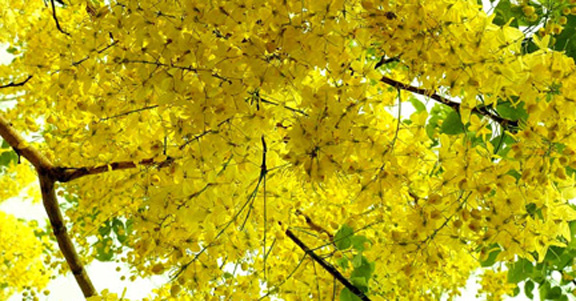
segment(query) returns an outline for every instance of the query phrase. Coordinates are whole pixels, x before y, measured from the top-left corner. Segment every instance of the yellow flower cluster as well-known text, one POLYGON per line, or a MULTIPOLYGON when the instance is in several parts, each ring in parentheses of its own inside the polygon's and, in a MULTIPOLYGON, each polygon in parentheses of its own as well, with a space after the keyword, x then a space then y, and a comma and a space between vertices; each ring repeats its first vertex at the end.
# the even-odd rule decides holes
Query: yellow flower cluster
POLYGON ((17 197, 23 195, 22 193, 25 192, 25 195, 36 201, 40 200, 40 192, 37 183, 35 183, 37 180, 36 172, 32 166, 26 162, 22 164, 17 164, 17 162, 11 162, 1 172, 3 177, 0 177, 0 187, 3 187, 0 191, 0 202, 13 197, 17 197))
POLYGON ((478 292, 480 294, 485 296, 487 301, 488 300, 494 301, 505 300, 503 297, 505 295, 512 296, 515 285, 507 281, 507 276, 506 271, 485 270, 481 277, 480 283, 481 287, 478 292))
POLYGON ((34 236, 34 229, 12 216, 0 211, 0 255, 2 259, 0 263, 0 299, 6 299, 14 293, 23 291, 27 295, 29 290, 33 297, 39 291, 47 285, 51 273, 44 268, 42 260, 42 245, 38 238, 34 236))

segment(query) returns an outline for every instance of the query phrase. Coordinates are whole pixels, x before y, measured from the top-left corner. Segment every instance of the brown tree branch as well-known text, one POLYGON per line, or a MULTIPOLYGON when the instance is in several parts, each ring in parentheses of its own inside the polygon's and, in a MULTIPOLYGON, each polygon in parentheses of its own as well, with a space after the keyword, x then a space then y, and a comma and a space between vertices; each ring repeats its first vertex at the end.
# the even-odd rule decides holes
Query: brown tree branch
POLYGON ((29 75, 24 81, 15 83, 16 82, 11 82, 5 85, 0 85, 0 89, 4 88, 13 87, 22 86, 28 82, 33 76, 31 75, 29 75))
POLYGON ((318 263, 328 272, 336 279, 363 301, 368 301, 370 300, 359 288, 355 286, 345 277, 333 266, 315 253, 298 238, 294 234, 293 232, 288 229, 284 233, 297 244, 301 249, 315 261, 318 263))
POLYGON ((39 171, 39 177, 43 202, 45 208, 49 218, 52 228, 60 249, 66 260, 72 273, 86 298, 96 295, 95 289, 91 281, 84 268, 82 263, 68 234, 59 206, 56 196, 54 186, 55 181, 47 174, 39 171))
MULTIPOLYGON (((385 76, 380 79, 381 83, 382 82, 392 86, 396 88, 422 95, 433 99, 437 101, 450 107, 460 115, 460 108, 461 104, 453 101, 442 96, 436 93, 435 91, 411 86, 395 80, 385 76)), ((509 127, 516 128, 518 127, 518 122, 516 121, 506 119, 489 111, 484 108, 478 107, 472 108, 472 112, 485 116, 500 124, 502 127, 507 128, 509 127)))
POLYGON ((26 141, 13 129, 11 124, 0 114, 0 136, 21 156, 27 159, 36 168, 39 178, 42 194, 43 204, 49 218, 53 232, 57 240, 60 249, 85 297, 87 298, 96 295, 96 291, 89 277, 86 272, 67 231, 65 224, 56 196, 54 186, 56 179, 53 178, 55 168, 52 163, 41 153, 36 149, 27 145, 26 141))
POLYGON ((154 158, 150 158, 142 160, 136 163, 132 161, 125 161, 115 162, 107 165, 90 167, 72 168, 74 167, 56 167, 52 168, 52 178, 60 182, 67 182, 85 176, 103 173, 114 170, 122 170, 135 168, 139 166, 150 166, 154 165, 160 168, 170 165, 175 159, 171 157, 169 157, 162 161, 155 161, 154 158))
POLYGON ((59 248, 67 262, 70 269, 83 293, 86 298, 96 295, 96 291, 89 277, 86 272, 70 237, 67 231, 63 216, 60 210, 54 187, 55 182, 67 182, 84 176, 97 174, 113 170, 118 170, 134 168, 138 166, 149 166, 154 165, 160 168, 171 164, 175 159, 170 157, 165 160, 157 162, 152 158, 142 160, 136 163, 129 161, 117 162, 103 166, 75 168, 57 167, 40 152, 36 148, 29 146, 25 140, 12 128, 12 124, 0 114, 0 135, 14 150, 19 155, 24 157, 34 166, 37 171, 41 188, 43 203, 51 224, 52 229, 58 243, 59 248))

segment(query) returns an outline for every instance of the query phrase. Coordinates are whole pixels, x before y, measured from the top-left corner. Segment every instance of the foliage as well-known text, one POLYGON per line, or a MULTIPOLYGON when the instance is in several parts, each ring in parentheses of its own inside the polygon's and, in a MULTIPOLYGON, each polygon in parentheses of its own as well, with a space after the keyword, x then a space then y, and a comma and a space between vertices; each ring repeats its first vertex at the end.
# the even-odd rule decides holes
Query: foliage
MULTIPOLYGON (((80 262, 119 260, 131 266, 128 278, 168 275, 172 281, 150 293, 153 299, 209 299, 215 296, 244 301, 273 296, 282 299, 419 299, 457 296, 471 273, 481 267, 495 267, 484 272, 481 292, 494 299, 520 291, 515 285, 521 282, 528 297, 537 288, 545 298, 567 298, 573 267, 575 210, 569 201, 574 195, 576 160, 576 84, 572 27, 558 28, 573 23, 573 3, 557 1, 516 3, 500 0, 489 17, 475 1, 447 0, 184 1, 43 1, 2 0, 0 40, 15 57, 11 64, 0 67, 0 87, 4 95, 18 100, 0 113, 0 133, 5 139, 0 156, 2 179, 12 187, 2 198, 14 196, 34 181, 34 167, 42 183, 42 197, 66 260, 54 249, 46 248, 48 266, 65 264, 82 269, 80 262), (57 210, 65 210, 67 225, 55 228, 57 210), (70 249, 62 229, 68 229, 80 256, 70 249), (551 272, 559 270, 567 281, 555 285, 551 272), (48 199, 54 190, 59 193, 60 207, 48 199), (544 26, 537 34, 523 33, 539 27, 544 26), (25 134, 25 143, 15 132, 25 134)), ((37 250, 41 242, 22 244, 30 261, 41 257, 37 250)), ((84 291, 89 300, 117 300, 119 296, 104 289, 98 297, 84 291)), ((41 270, 31 268, 21 279, 43 279, 41 270)), ((9 294, 23 287, 10 281, 1 293, 9 294)), ((40 280, 26 285, 41 289, 46 282, 40 280)), ((12 252, 12 247, 0 244, 0 252, 12 252)), ((0 219, 0 232, 10 218, 0 219)), ((39 198, 36 186, 31 194, 39 198)))

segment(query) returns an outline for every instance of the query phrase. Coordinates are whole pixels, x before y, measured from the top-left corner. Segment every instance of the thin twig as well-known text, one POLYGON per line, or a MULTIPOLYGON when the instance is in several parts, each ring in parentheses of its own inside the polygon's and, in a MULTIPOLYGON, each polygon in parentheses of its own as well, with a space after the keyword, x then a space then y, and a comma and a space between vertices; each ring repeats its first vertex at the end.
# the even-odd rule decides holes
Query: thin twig
POLYGON ((308 114, 304 111, 300 109, 298 109, 282 104, 274 102, 264 98, 260 97, 260 101, 264 103, 276 106, 281 106, 284 108, 293 112, 301 114, 305 116, 308 116, 308 114))
POLYGON ((4 88, 13 87, 22 86, 28 82, 33 76, 31 75, 29 75, 24 81, 15 83, 16 82, 11 82, 5 85, 0 85, 0 89, 4 88))
POLYGON ((267 269, 266 271, 267 263, 266 247, 267 225, 267 207, 266 192, 267 194, 266 187, 266 176, 265 176, 268 171, 267 167, 266 162, 267 147, 264 135, 262 135, 261 139, 263 151, 262 157, 261 170, 261 175, 263 178, 263 214, 264 224, 263 247, 263 269, 264 281, 267 282, 267 269))
MULTIPOLYGON (((101 49, 96 51, 97 54, 100 54, 114 46, 120 42, 117 40, 113 40, 113 42, 101 49)), ((89 57, 91 56, 86 56, 86 57, 78 61, 72 63, 71 65, 73 66, 77 66, 81 64, 85 61, 91 58, 89 57)))
POLYGON ((158 105, 151 105, 153 106, 148 106, 141 108, 117 114, 112 116, 100 118, 100 121, 105 121, 114 118, 122 117, 133 113, 141 112, 147 110, 158 108, 158 105))
POLYGON ((382 56, 380 60, 375 64, 374 69, 378 69, 380 67, 389 63, 396 62, 400 61, 399 60, 398 57, 386 58, 384 57, 386 56, 382 56))
POLYGON ((50 0, 52 9, 52 14, 53 18, 55 21, 57 29, 62 33, 68 36, 70 36, 70 34, 62 29, 59 22, 58 18, 56 14, 56 10, 54 2, 54 0, 50 0))
MULTIPOLYGON (((209 134, 218 133, 218 130, 210 129, 209 129, 195 136, 183 144, 179 146, 179 150, 183 150, 186 146, 193 142, 198 140, 203 137, 209 134)), ((222 126, 224 124, 229 122, 232 118, 233 117, 230 117, 218 123, 217 126, 218 127, 222 126)))

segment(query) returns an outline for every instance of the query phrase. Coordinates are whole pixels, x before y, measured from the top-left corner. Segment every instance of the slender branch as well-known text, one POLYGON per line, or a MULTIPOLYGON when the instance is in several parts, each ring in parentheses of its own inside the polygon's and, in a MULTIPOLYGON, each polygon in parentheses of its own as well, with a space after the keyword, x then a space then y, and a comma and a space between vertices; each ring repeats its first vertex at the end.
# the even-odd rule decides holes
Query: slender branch
MULTIPOLYGON (((101 49, 96 51, 97 54, 100 54, 109 49, 117 44, 118 44, 119 41, 113 39, 113 42, 101 49)), ((71 65, 73 66, 77 66, 81 64, 85 61, 91 58, 90 57, 89 55, 80 60, 72 63, 71 65)))
POLYGON ((72 167, 54 167, 52 170, 52 177, 59 182, 67 182, 85 176, 103 173, 114 170, 121 170, 135 168, 139 166, 156 166, 160 168, 170 165, 175 159, 171 157, 169 157, 162 161, 156 161, 152 158, 145 159, 138 162, 128 161, 124 161, 116 162, 101 166, 85 167, 76 168, 72 167))
MULTIPOLYGON (((62 29, 59 22, 58 18, 56 14, 56 10, 54 2, 54 0, 50 0, 52 9, 52 14, 53 18, 55 21, 57 29, 62 33, 68 36, 70 36, 70 34, 62 29)), ((59 3, 61 3, 60 0, 59 3)))
POLYGON ((260 100, 261 102, 276 106, 281 106, 284 108, 293 112, 301 114, 305 116, 309 116, 308 115, 305 111, 298 109, 282 104, 277 103, 264 98, 260 97, 260 100))
MULTIPOLYGON (((183 150, 185 147, 191 143, 196 141, 209 134, 218 133, 218 130, 210 129, 209 129, 191 138, 183 144, 179 146, 179 150, 183 150)), ((233 117, 231 117, 222 121, 217 124, 217 128, 218 128, 224 124, 229 122, 231 121, 233 117)))
POLYGON ((284 233, 295 242, 301 249, 315 261, 321 265, 322 267, 347 288, 354 294, 362 300, 366 301, 370 300, 359 288, 355 286, 345 277, 333 266, 315 253, 298 238, 294 234, 293 232, 288 229, 284 233))
POLYGON ((101 118, 100 121, 105 121, 110 119, 115 118, 126 116, 133 113, 142 112, 142 111, 154 109, 158 107, 158 105, 150 105, 152 106, 148 106, 141 108, 125 112, 117 114, 112 116, 106 117, 101 118))
POLYGON ((386 56, 382 56, 380 60, 375 64, 374 69, 378 69, 380 67, 389 63, 396 62, 400 61, 398 57, 386 58, 384 57, 386 56))
POLYGON ((0 89, 4 88, 13 87, 22 86, 28 82, 33 76, 31 75, 29 75, 24 81, 15 83, 16 82, 11 82, 5 85, 0 85, 0 89))
POLYGON ((263 218, 264 224, 263 247, 263 269, 264 281, 267 281, 267 255, 266 248, 267 242, 266 238, 267 234, 267 202, 266 195, 267 197, 266 182, 266 175, 268 171, 266 163, 267 146, 264 135, 262 134, 261 139, 263 151, 262 156, 261 171, 261 175, 263 178, 263 218))
MULTIPOLYGON (((434 91, 416 87, 405 84, 390 78, 384 76, 379 80, 382 82, 390 85, 398 89, 406 90, 411 92, 429 97, 433 99, 450 107, 460 114, 460 108, 461 104, 453 101, 438 94, 434 91)), ((484 108, 476 108, 472 108, 472 112, 488 117, 498 123, 505 128, 509 127, 518 128, 518 122, 516 121, 506 119, 501 117, 488 111, 484 108)))
POLYGON ((30 161, 37 171, 40 182, 43 204, 49 218, 53 232, 58 242, 59 248, 67 262, 77 282, 86 298, 96 295, 96 291, 89 277, 86 272, 69 235, 68 235, 65 223, 55 194, 54 185, 57 180, 53 177, 55 168, 52 163, 41 153, 36 149, 28 145, 24 139, 13 129, 11 123, 6 120, 1 114, 0 116, 0 136, 14 149, 16 153, 30 161))

